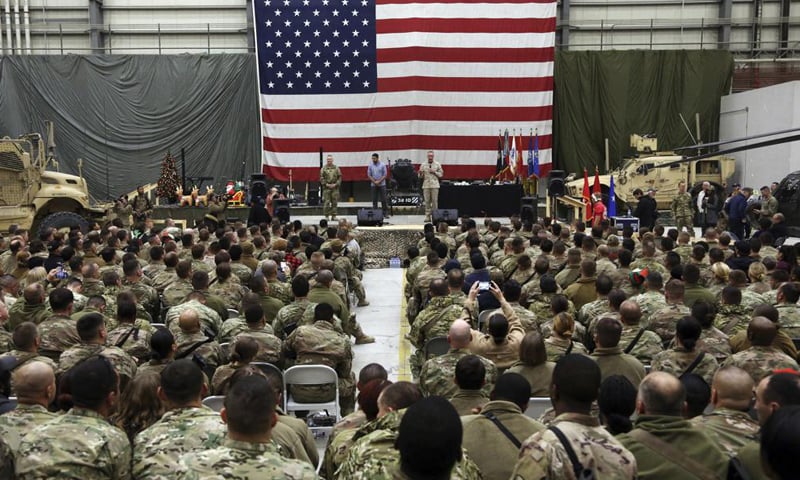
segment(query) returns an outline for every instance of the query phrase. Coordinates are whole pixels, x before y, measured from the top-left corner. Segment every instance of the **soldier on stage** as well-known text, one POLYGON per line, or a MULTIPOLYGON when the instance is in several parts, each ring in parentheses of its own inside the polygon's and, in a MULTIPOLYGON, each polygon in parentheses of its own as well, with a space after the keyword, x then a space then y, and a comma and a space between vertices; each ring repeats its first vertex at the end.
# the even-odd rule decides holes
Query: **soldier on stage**
POLYGON ((443 176, 443 171, 441 165, 434 160, 434 155, 433 151, 427 151, 427 162, 420 165, 419 173, 423 181, 422 185, 424 197, 425 209, 425 221, 430 223, 432 216, 432 211, 438 208, 439 181, 443 176))
POLYGON ((670 206, 673 218, 676 223, 677 228, 680 233, 685 226, 691 237, 694 237, 693 221, 692 222, 693 213, 692 200, 691 196, 686 190, 686 185, 683 181, 678 184, 678 193, 672 201, 670 206))
POLYGON ((342 176, 341 171, 338 166, 334 165, 334 160, 332 155, 328 155, 326 159, 326 165, 320 170, 320 183, 322 187, 323 205, 323 212, 327 220, 329 216, 332 220, 336 219, 338 201, 339 199, 339 190, 342 180, 342 176))

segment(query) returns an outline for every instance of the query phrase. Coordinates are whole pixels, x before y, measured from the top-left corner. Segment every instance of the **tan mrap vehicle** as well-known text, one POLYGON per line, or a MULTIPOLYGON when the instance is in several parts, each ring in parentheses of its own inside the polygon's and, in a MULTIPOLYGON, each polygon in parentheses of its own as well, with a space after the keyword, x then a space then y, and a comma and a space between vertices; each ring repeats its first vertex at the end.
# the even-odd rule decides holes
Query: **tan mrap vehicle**
POLYGON ((78 227, 85 232, 88 227, 88 220, 101 218, 106 215, 107 207, 91 207, 86 182, 82 177, 46 170, 49 163, 55 164, 54 158, 47 155, 45 141, 39 133, 33 133, 14 139, 6 137, 0 140, 0 231, 8 231, 10 225, 17 224, 20 228, 40 231, 45 228, 52 227, 56 229, 78 227))
MULTIPOLYGON (((701 159, 682 161, 686 158, 671 151, 657 152, 657 138, 632 134, 631 145, 638 153, 637 157, 626 158, 621 166, 608 174, 599 176, 603 196, 606 201, 610 187, 610 178, 613 173, 615 184, 615 195, 617 199, 617 212, 622 214, 627 206, 634 207, 636 203, 633 193, 637 188, 645 192, 650 188, 656 189, 657 209, 668 209, 673 198, 678 192, 678 185, 681 180, 686 183, 687 189, 693 196, 697 194, 705 181, 709 182, 718 198, 716 204, 721 207, 724 201, 725 189, 723 185, 730 181, 735 171, 735 158, 719 155, 701 159)), ((566 194, 572 197, 582 198, 583 178, 566 182, 566 194)), ((594 184, 590 173, 590 186, 594 184)))

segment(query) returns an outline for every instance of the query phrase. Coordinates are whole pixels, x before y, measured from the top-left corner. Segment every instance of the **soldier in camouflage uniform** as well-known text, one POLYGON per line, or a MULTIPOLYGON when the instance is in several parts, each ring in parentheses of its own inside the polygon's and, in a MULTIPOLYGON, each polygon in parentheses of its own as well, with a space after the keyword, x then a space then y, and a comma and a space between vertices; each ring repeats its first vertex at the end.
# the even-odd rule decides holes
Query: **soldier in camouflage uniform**
POLYGON ((310 302, 307 298, 309 291, 309 287, 307 279, 302 276, 293 278, 291 286, 292 294, 294 297, 294 301, 283 307, 278 313, 272 325, 274 334, 281 339, 285 339, 299 324, 310 324, 314 322, 313 313, 316 303, 310 302))
POLYGON ((50 316, 50 313, 45 302, 46 294, 44 287, 39 282, 25 287, 22 297, 17 300, 8 310, 8 320, 6 323, 6 330, 13 331, 16 326, 24 322, 29 321, 38 325, 50 316))
POLYGON ((320 171, 320 185, 322 189, 323 205, 323 213, 326 218, 336 219, 337 209, 339 197, 339 190, 342 180, 342 174, 338 166, 334 165, 334 160, 332 155, 326 156, 326 164, 320 171))
POLYGON ((646 291, 632 298, 640 307, 642 314, 641 322, 643 326, 648 327, 650 323, 651 316, 657 311, 668 306, 664 295, 661 291, 663 284, 663 277, 657 272, 651 272, 647 277, 645 284, 646 291))
POLYGON ((563 269, 559 273, 555 275, 555 279, 558 285, 561 289, 565 289, 580 277, 581 249, 574 248, 567 251, 567 263, 563 269))
POLYGON ((664 371, 678 377, 687 373, 694 373, 700 375, 709 385, 719 365, 714 357, 700 350, 698 343, 701 332, 701 327, 698 321, 692 317, 686 317, 678 321, 676 329, 675 341, 676 345, 673 349, 662 352, 654 357, 651 366, 651 371, 664 371), (703 355, 698 364, 694 362, 703 355), (694 364, 690 372, 687 370, 694 364))
POLYGON ((167 287, 178 280, 176 269, 178 261, 178 257, 173 251, 165 255, 163 266, 163 269, 153 274, 152 279, 152 286, 160 296, 162 295, 167 287))
POLYGON ((95 357, 83 362, 75 368, 68 380, 74 406, 70 411, 30 431, 22 440, 18 451, 26 453, 16 460, 16 475, 21 480, 36 480, 46 478, 74 478, 89 479, 102 478, 131 479, 131 448, 127 437, 123 431, 109 424, 106 419, 112 410, 114 401, 119 392, 119 378, 107 359, 95 357))
MULTIPOLYGON (((411 389, 407 382, 398 382, 386 388, 378 398, 379 414, 378 418, 359 429, 354 436, 353 445, 348 451, 346 459, 336 472, 337 478, 359 480, 389 480, 395 478, 408 478, 398 475, 399 459, 399 451, 395 448, 399 427, 407 407, 419 400, 419 392, 415 395, 409 392, 391 406, 393 391, 400 389, 411 389)), ((477 466, 464 454, 451 473, 450 479, 469 480, 482 478, 477 466)))
POLYGON ((176 354, 176 359, 187 358, 191 358, 193 354, 198 354, 204 361, 207 368, 203 370, 210 376, 216 368, 224 362, 224 355, 218 343, 213 338, 209 338, 201 329, 201 323, 199 315, 196 310, 190 308, 183 311, 180 315, 178 321, 180 332, 175 336, 175 340, 178 346, 176 354))
POLYGON ((712 438, 730 457, 734 457, 740 449, 749 444, 757 442, 759 428, 759 424, 751 418, 748 412, 750 408, 753 394, 754 382, 748 373, 736 367, 723 367, 715 374, 712 385, 711 400, 714 409, 712 413, 694 417, 691 421, 693 425, 709 433, 712 438))
POLYGON ((239 305, 244 294, 245 290, 236 277, 232 275, 230 263, 226 262, 222 262, 216 266, 216 281, 209 287, 209 291, 213 294, 217 295, 223 300, 226 307, 230 309, 236 309, 239 305))
POLYGON ((298 480, 313 480, 318 478, 313 467, 308 463, 282 457, 275 444, 270 442, 275 416, 277 399, 267 379, 259 375, 250 375, 238 380, 225 398, 225 408, 223 418, 227 425, 228 434, 221 446, 188 454, 182 457, 176 478, 186 480, 219 478, 223 473, 226 478, 234 478, 244 480, 253 480, 265 478, 280 478, 298 480))
POLYGON ((358 306, 362 307, 370 305, 366 298, 366 294, 361 280, 362 276, 361 272, 356 268, 348 257, 342 254, 343 244, 340 239, 336 239, 331 242, 331 247, 333 254, 332 258, 336 266, 342 269, 345 275, 350 288, 355 294, 358 300, 358 306))
POLYGON ((18 396, 18 403, 15 409, 0 416, 0 441, 8 447, 8 456, 0 456, 0 473, 5 471, 10 473, 2 478, 12 478, 14 457, 20 453, 19 447, 22 437, 36 427, 56 418, 55 414, 48 412, 47 408, 55 397, 56 389, 54 370, 47 364, 36 361, 32 361, 14 370, 12 381, 16 388, 18 396))
POLYGON ((85 264, 82 270, 83 279, 83 287, 82 294, 88 297, 104 294, 104 286, 101 280, 99 269, 99 267, 96 263, 85 261, 85 264))
POLYGON ((231 350, 235 345, 238 338, 247 337, 254 339, 258 345, 258 351, 254 360, 260 362, 264 362, 271 363, 277 366, 283 365, 282 356, 282 343, 280 339, 272 333, 272 327, 267 324, 264 315, 263 309, 258 305, 252 305, 244 311, 247 328, 236 336, 231 343, 231 350))
POLYGON ((684 286, 682 281, 674 279, 668 282, 665 288, 665 298, 667 306, 652 313, 647 328, 653 331, 659 335, 663 342, 668 342, 673 338, 675 331, 675 326, 680 319, 691 314, 691 310, 684 305, 684 286))
MULTIPOLYGON (((343 414, 349 414, 354 409, 355 378, 352 372, 353 351, 348 336, 335 331, 333 323, 333 309, 328 303, 321 303, 315 307, 315 316, 316 322, 312 325, 301 325, 289 335, 283 344, 283 355, 287 360, 294 360, 295 365, 314 364, 322 364, 332 368, 338 373, 339 391, 339 401, 343 414)), ((294 385, 292 389, 292 395, 298 402, 323 402, 333 400, 334 390, 331 385, 294 385)))
POLYGON ((787 282, 782 285, 778 290, 777 297, 778 304, 776 306, 779 312, 779 322, 781 330, 793 338, 800 338, 800 308, 798 308, 797 302, 800 297, 800 292, 795 283, 787 282))
POLYGON ((412 294, 407 307, 407 312, 409 323, 413 323, 417 315, 425 306, 427 302, 428 290, 432 281, 436 279, 445 279, 446 275, 442 268, 443 261, 436 252, 430 252, 427 257, 427 263, 417 275, 412 288, 412 294))
POLYGON ((270 290, 270 295, 282 301, 286 305, 290 304, 293 300, 293 296, 291 286, 285 282, 281 282, 278 278, 278 264, 272 260, 265 260, 262 264, 261 269, 263 276, 267 279, 270 290))
POLYGON ((693 217, 694 213, 691 194, 686 191, 686 185, 683 181, 678 184, 678 193, 673 199, 670 206, 671 212, 679 233, 685 227, 690 236, 694 237, 693 217))
MULTIPOLYGON (((456 363, 465 356, 470 354, 468 347, 471 340, 471 326, 463 319, 458 319, 453 322, 447 337, 450 344, 450 350, 446 354, 431 358, 424 363, 419 374, 419 387, 424 396, 441 396, 445 398, 450 398, 457 392, 458 388, 454 381, 456 363)), ((486 370, 485 383, 481 390, 485 396, 489 395, 494 386, 498 375, 496 367, 492 361, 479 356, 486 370)))
POLYGON ((595 281, 595 286, 597 293, 597 299, 583 305, 577 313, 576 320, 586 327, 590 335, 594 332, 593 328, 589 328, 602 316, 611 312, 610 306, 608 300, 608 295, 611 291, 613 287, 613 282, 609 276, 605 275, 598 275, 595 281))
POLYGON ((720 297, 720 303, 714 322, 714 326, 728 336, 733 336, 739 332, 746 329, 752 317, 752 308, 749 309, 741 304, 741 291, 737 288, 732 286, 728 286, 722 289, 720 297))
POLYGON ((177 280, 165 287, 163 291, 163 298, 164 304, 167 308, 175 306, 183 302, 187 295, 194 290, 191 281, 192 270, 191 263, 185 260, 178 262, 175 271, 177 276, 177 280))
POLYGON ((778 326, 766 317, 754 317, 748 327, 747 336, 753 346, 749 348, 734 354, 722 365, 727 366, 731 365, 736 366, 748 372, 754 381, 758 382, 763 378, 771 374, 773 370, 786 369, 800 370, 796 361, 792 358, 771 346, 778 332, 778 326))
POLYGON ((415 346, 416 350, 409 359, 412 372, 415 378, 419 376, 420 370, 425 361, 423 349, 427 341, 438 336, 446 336, 454 320, 463 314, 463 304, 454 303, 449 294, 446 281, 442 279, 435 279, 430 284, 430 293, 431 299, 427 306, 415 318, 408 336, 409 341, 415 346))
POLYGON ((350 313, 348 306, 338 295, 331 290, 331 285, 334 281, 332 272, 329 270, 321 270, 317 276, 318 283, 309 291, 308 300, 315 303, 326 303, 332 306, 334 310, 334 314, 340 319, 345 333, 354 336, 357 345, 370 343, 374 343, 374 338, 365 334, 362 330, 360 325, 350 313))
POLYGON ((640 325, 641 311, 638 305, 635 301, 627 300, 620 305, 620 316, 623 326, 619 345, 624 350, 628 350, 638 335, 638 339, 629 353, 634 356, 641 362, 646 365, 650 365, 654 357, 663 351, 661 338, 654 332, 646 329, 640 325))
POLYGON ((148 253, 149 261, 142 269, 144 275, 152 281, 158 273, 163 272, 166 268, 164 260, 165 251, 161 245, 150 248, 148 253))
POLYGON ((242 249, 240 245, 236 244, 230 246, 229 253, 231 257, 230 265, 232 273, 240 280, 241 285, 249 285, 253 277, 253 270, 249 267, 241 262, 242 249))
POLYGON ((206 299, 204 294, 200 292, 191 292, 185 302, 169 309, 166 316, 165 324, 175 336, 181 332, 178 324, 178 320, 181 314, 188 309, 192 309, 199 315, 202 331, 207 331, 215 335, 219 335, 222 330, 223 323, 219 315, 212 309, 206 305, 206 299))
POLYGON ((95 314, 90 314, 82 317, 77 323, 77 328, 81 343, 66 350, 60 356, 56 373, 59 377, 76 366, 94 356, 101 355, 111 362, 119 376, 121 389, 136 375, 137 366, 135 360, 122 349, 115 346, 105 346, 107 335, 102 316, 95 314))
MULTIPOLYGON (((597 418, 590 414, 592 402, 597 396, 601 382, 600 369, 594 361, 583 355, 572 354, 560 359, 554 370, 552 383, 555 387, 553 401, 557 415, 551 424, 559 429, 568 440, 583 468, 591 468, 596 478, 613 479, 636 479, 636 458, 601 426, 597 418)), ((513 479, 536 479, 575 480, 571 462, 561 441, 551 430, 542 430, 524 440, 512 475, 513 479)))
POLYGON ((44 321, 37 327, 40 339, 39 353, 57 362, 61 354, 66 350, 80 343, 80 339, 76 326, 76 322, 71 318, 73 294, 67 288, 57 288, 50 293, 50 304, 55 310, 53 315, 44 321))
POLYGON ((143 281, 144 276, 138 261, 130 260, 123 265, 123 270, 125 273, 125 277, 122 283, 123 290, 130 290, 136 296, 137 304, 141 305, 146 312, 151 315, 151 318, 158 318, 160 304, 157 291, 153 287, 146 285, 143 281))
MULTIPOLYGON (((14 348, 7 352, 0 355, 0 359, 11 357, 16 358, 16 365, 12 371, 15 372, 28 363, 33 361, 44 363, 49 366, 55 371, 57 367, 56 363, 51 359, 47 357, 39 355, 38 348, 41 342, 36 325, 31 322, 25 322, 15 329, 13 336, 10 340, 13 340, 12 345, 14 348)), ((15 386, 12 380, 12 393, 15 393, 15 386)))
POLYGON ((150 339, 155 330, 148 321, 136 318, 136 304, 128 301, 120 301, 117 306, 117 327, 109 332, 106 339, 106 344, 110 346, 115 346, 121 348, 132 357, 140 364, 149 356, 150 350, 150 339))
POLYGON ((155 423, 138 434, 133 443, 133 478, 166 479, 173 478, 181 457, 188 454, 221 446, 226 434, 226 428, 218 413, 202 406, 201 399, 206 388, 202 372, 191 360, 186 359, 173 362, 165 368, 161 376, 161 388, 168 411, 155 423))

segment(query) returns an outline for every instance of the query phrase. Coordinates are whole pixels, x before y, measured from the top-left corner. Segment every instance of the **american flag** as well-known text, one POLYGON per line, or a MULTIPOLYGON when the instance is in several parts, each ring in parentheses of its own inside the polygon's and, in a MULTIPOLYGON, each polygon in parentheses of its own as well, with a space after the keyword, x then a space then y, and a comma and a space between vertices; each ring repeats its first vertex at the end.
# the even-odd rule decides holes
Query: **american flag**
POLYGON ((425 160, 427 150, 433 150, 448 179, 488 178, 496 172, 496 132, 506 129, 538 129, 541 175, 545 175, 551 164, 555 1, 529 0, 254 0, 257 54, 262 123, 264 173, 285 181, 291 168, 294 181, 319 180, 319 151, 333 155, 346 180, 366 179, 366 167, 373 151, 388 159, 409 158, 416 164, 425 160))

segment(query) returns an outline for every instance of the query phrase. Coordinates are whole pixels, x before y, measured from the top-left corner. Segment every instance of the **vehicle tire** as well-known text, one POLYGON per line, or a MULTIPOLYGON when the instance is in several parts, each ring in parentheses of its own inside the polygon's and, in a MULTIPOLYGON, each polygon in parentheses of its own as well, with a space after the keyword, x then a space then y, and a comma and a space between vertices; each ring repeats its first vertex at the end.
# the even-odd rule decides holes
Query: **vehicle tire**
POLYGON ((43 232, 46 228, 53 228, 57 229, 79 227, 82 232, 87 233, 89 224, 86 219, 76 213, 70 212, 56 212, 47 216, 41 221, 38 229, 39 233, 43 232))

